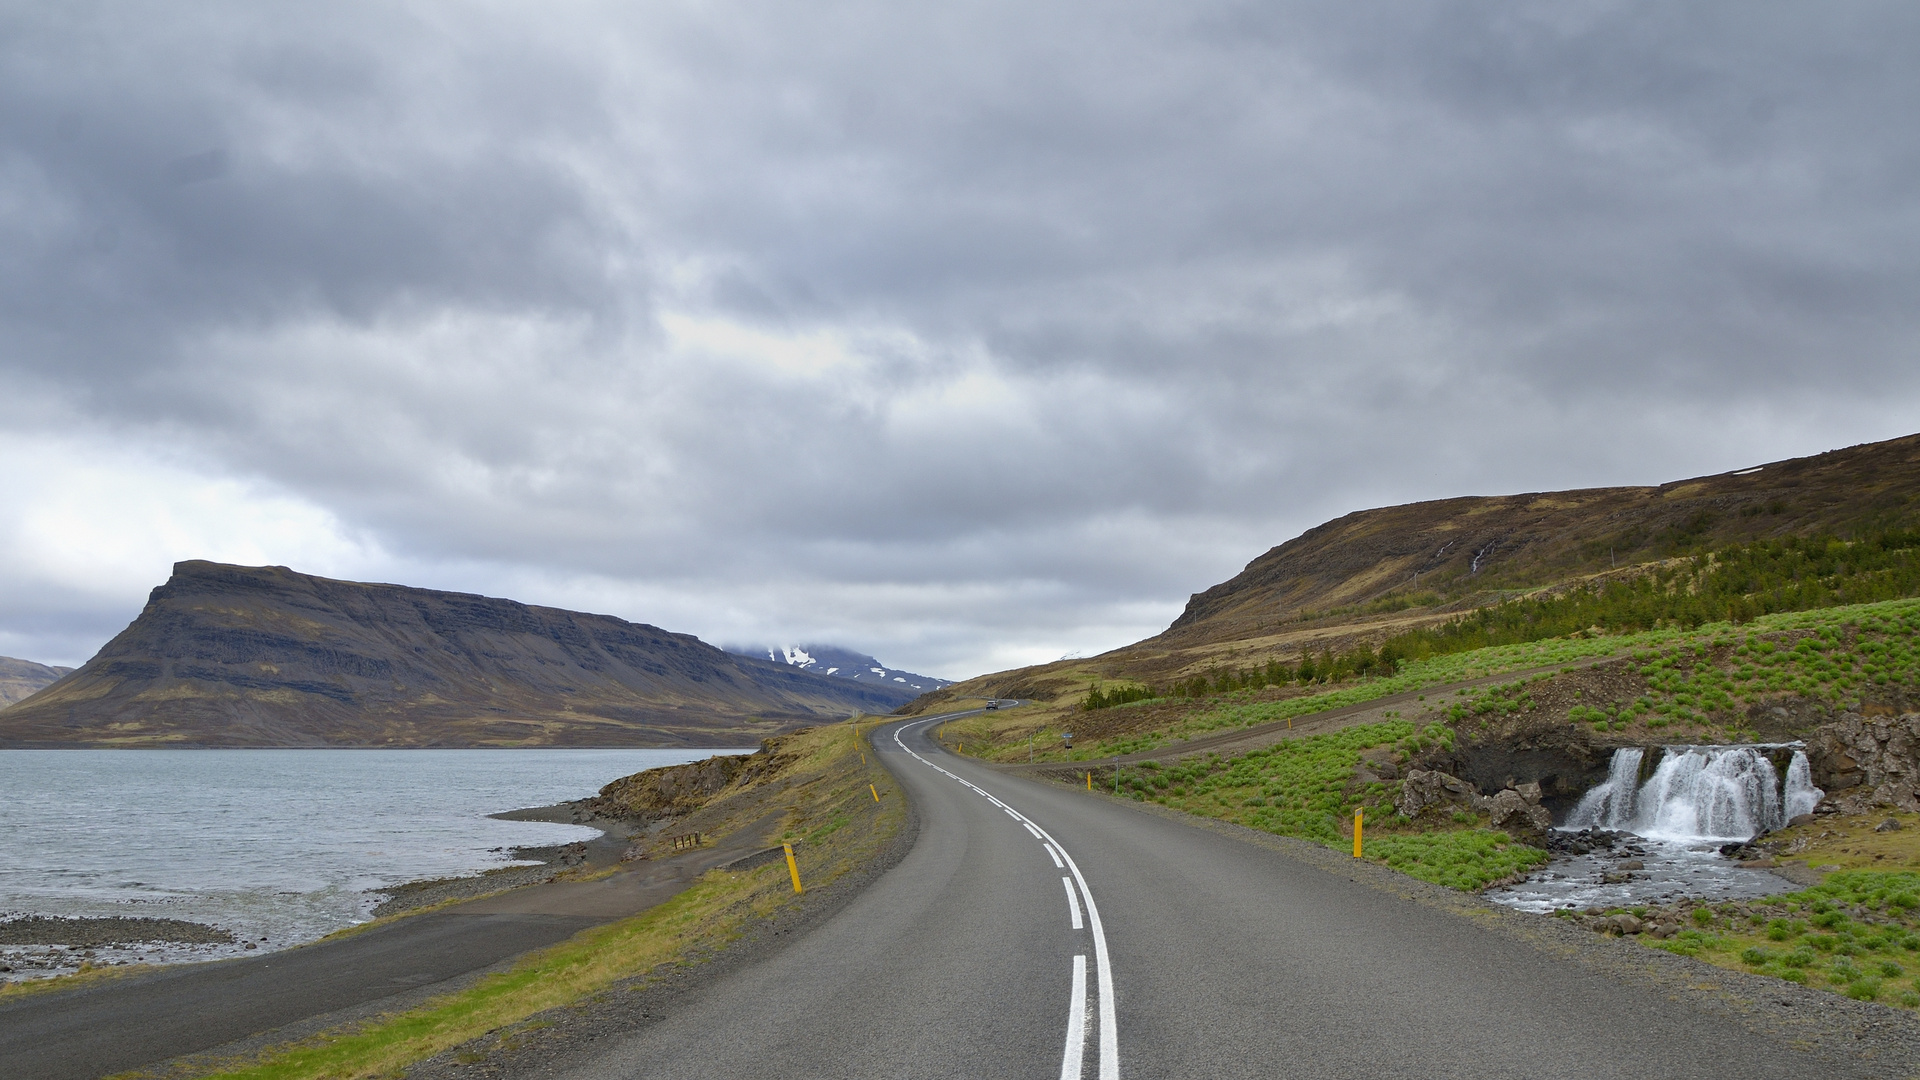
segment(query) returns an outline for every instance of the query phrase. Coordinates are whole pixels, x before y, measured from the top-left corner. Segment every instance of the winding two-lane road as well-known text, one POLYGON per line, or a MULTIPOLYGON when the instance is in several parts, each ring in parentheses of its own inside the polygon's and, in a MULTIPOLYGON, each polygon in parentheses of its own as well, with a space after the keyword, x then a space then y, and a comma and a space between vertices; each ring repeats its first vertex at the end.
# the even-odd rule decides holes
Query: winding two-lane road
POLYGON ((1060 786, 1019 779, 946 753, 926 735, 939 716, 883 729, 874 742, 921 814, 920 836, 905 860, 829 921, 764 961, 726 975, 684 1007, 565 1071, 578 1080, 630 1077, 714 1078, 1207 1077, 1603 1078, 1844 1076, 1853 1074, 1637 983, 1619 981, 1430 905, 1416 903, 1257 844, 1060 786))

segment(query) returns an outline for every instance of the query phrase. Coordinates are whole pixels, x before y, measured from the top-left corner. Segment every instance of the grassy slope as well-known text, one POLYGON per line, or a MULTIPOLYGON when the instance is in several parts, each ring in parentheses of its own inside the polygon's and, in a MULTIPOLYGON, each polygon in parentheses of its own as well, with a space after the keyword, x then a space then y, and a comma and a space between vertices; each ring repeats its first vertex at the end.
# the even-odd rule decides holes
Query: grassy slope
POLYGON ((1856 536, 1920 524, 1920 434, 1769 465, 1760 470, 1691 479, 1648 488, 1623 488, 1446 500, 1357 512, 1314 529, 1254 559, 1239 576, 1196 595, 1180 618, 1161 635, 1100 655, 982 676, 913 702, 906 711, 927 713, 963 697, 1078 698, 1094 683, 1142 683, 1163 688, 1211 670, 1340 651, 1442 623, 1494 601, 1586 584, 1639 578, 1727 544, 1812 535, 1856 536))
POLYGON ((1544 854, 1481 827, 1483 821, 1464 814, 1443 828, 1414 827, 1390 810, 1396 781, 1355 782, 1355 769, 1368 751, 1389 753, 1406 763, 1505 721, 1581 723, 1629 742, 1722 742, 1749 739, 1752 710, 1776 701, 1810 701, 1829 708, 1858 707, 1878 694, 1920 690, 1920 599, 1770 616, 1739 627, 1713 623, 1699 628, 1504 646, 1409 663, 1397 674, 1312 693, 1278 697, 1275 690, 1241 691, 1188 703, 1145 702, 1086 713, 1064 704, 979 715, 944 727, 940 737, 966 752, 1001 761, 1026 761, 1030 734, 1036 760, 1093 761, 1166 744, 1178 737, 1270 722, 1401 693, 1434 690, 1414 714, 1289 739, 1283 731, 1270 747, 1228 757, 1208 755, 1134 765, 1101 777, 1102 786, 1127 796, 1338 847, 1350 843, 1352 811, 1367 807, 1366 853, 1414 876, 1455 887, 1477 888, 1544 860, 1544 854), (1557 692, 1556 683, 1577 681, 1577 674, 1541 674, 1486 689, 1439 693, 1450 682, 1609 655, 1629 663, 1644 692, 1620 701, 1557 692), (1085 737, 1086 725, 1103 714, 1153 721, 1103 740, 1085 737), (1058 731, 1082 728, 1073 752, 1059 748, 1058 731))
MULTIPOLYGON (((1676 918, 1686 929, 1666 939, 1640 938, 1649 946, 1699 958, 1718 966, 1772 976, 1865 1000, 1872 1000, 1920 1011, 1920 906, 1920 874, 1910 870, 1855 869, 1830 873, 1818 886, 1753 902, 1683 904, 1664 909, 1634 908, 1629 912, 1643 917, 1676 918)), ((1630 909, 1610 909, 1613 915, 1630 909)))
MULTIPOLYGON (((1306 695, 1245 690, 1177 708, 1151 701, 1099 711, 1152 717, 1155 723, 1069 754, 1040 739, 1055 760, 1096 758, 1166 743, 1177 736, 1256 724, 1484 675, 1598 656, 1621 657, 1642 692, 1612 700, 1563 692, 1579 674, 1541 674, 1492 687, 1431 696, 1418 713, 1280 741, 1249 753, 1144 763, 1099 776, 1103 790, 1347 850, 1354 807, 1367 807, 1364 854, 1417 878, 1472 890, 1545 862, 1546 854, 1484 827, 1484 820, 1464 812, 1441 824, 1417 826, 1391 812, 1392 782, 1358 783, 1354 774, 1364 755, 1391 754, 1407 762, 1503 723, 1573 722, 1631 743, 1739 741, 1750 738, 1754 710, 1784 702, 1833 710, 1872 707, 1875 701, 1920 693, 1920 600, 1903 600, 1769 616, 1738 627, 1726 625, 1498 647, 1411 664, 1395 675, 1306 695)), ((1879 813, 1862 818, 1833 817, 1774 835, 1813 866, 1842 868, 1817 887, 1756 904, 1688 905, 1680 912, 1688 929, 1668 939, 1641 941, 1728 967, 1762 973, 1909 1009, 1920 1005, 1920 817, 1901 815, 1907 829, 1874 832, 1879 813)), ((970 718, 941 732, 949 743, 1000 761, 1024 760, 1029 730, 1080 727, 1093 715, 1058 706, 970 718)))
MULTIPOLYGON (((784 864, 777 863, 744 872, 712 871, 674 899, 642 914, 586 931, 558 945, 530 954, 507 971, 489 976, 467 990, 432 1000, 414 1009, 273 1051, 254 1061, 233 1063, 212 1075, 245 1080, 343 1080, 396 1075, 410 1064, 497 1031, 503 1039, 541 1012, 568 1004, 624 980, 640 979, 695 960, 701 953, 736 938, 795 899, 784 864)), ((716 836, 763 821, 767 798, 778 797, 781 815, 775 824, 776 837, 796 841, 802 881, 810 888, 822 886, 872 859, 904 821, 903 799, 887 773, 862 752, 862 739, 872 725, 843 724, 807 730, 775 741, 777 752, 794 756, 777 774, 725 790, 687 824, 716 836), (868 792, 870 782, 883 794, 877 804, 868 792)))

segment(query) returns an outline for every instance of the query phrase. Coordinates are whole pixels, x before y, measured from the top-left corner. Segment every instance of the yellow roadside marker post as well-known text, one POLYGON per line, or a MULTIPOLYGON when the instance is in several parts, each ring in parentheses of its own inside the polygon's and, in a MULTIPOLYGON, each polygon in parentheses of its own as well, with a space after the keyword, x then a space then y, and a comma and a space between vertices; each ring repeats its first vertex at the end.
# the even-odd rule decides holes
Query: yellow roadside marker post
POLYGON ((802 886, 793 849, 791 843, 784 843, 783 847, 795 894, 803 893, 802 886))
POLYGON ((1363 812, 1361 808, 1356 807, 1354 814, 1354 830, 1353 857, 1358 858, 1362 857, 1363 812))
POLYGON ((872 792, 874 800, 877 803, 881 801, 874 784, 870 782, 870 792, 872 792))
POLYGON ((1087 774, 1087 790, 1091 792, 1091 775, 1090 770, 1087 774))

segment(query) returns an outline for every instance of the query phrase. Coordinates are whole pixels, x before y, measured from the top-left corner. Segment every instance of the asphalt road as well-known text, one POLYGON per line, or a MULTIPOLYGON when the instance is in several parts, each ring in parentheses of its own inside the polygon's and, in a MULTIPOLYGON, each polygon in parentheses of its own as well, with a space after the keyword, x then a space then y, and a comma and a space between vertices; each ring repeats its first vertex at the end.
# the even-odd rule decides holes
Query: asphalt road
MULTIPOLYGON (((718 974, 664 1017, 556 1061, 569 1077, 773 1078, 1143 1077, 1596 1078, 1853 1076, 1639 982, 1623 982, 1435 907, 1408 900, 1255 843, 1070 788, 1009 775, 943 752, 924 735, 934 716, 884 728, 874 742, 919 812, 918 840, 899 865, 794 941, 718 974)), ((83 1080, 210 1048, 330 1012, 400 1000, 665 897, 700 868, 691 862, 595 882, 534 888, 395 923, 339 942, 23 999, 0 1007, 0 1076, 8 1080, 83 1080)))
POLYGON ((793 1078, 1117 1077, 1495 1078, 1824 1077, 1850 1075, 1643 985, 1622 982, 1437 908, 1401 898, 1272 850, 1066 787, 1021 779, 944 753, 923 734, 937 716, 884 729, 874 740, 921 815, 920 836, 905 860, 828 921, 785 948, 720 978, 678 1011, 567 1065, 567 1078, 793 1078))

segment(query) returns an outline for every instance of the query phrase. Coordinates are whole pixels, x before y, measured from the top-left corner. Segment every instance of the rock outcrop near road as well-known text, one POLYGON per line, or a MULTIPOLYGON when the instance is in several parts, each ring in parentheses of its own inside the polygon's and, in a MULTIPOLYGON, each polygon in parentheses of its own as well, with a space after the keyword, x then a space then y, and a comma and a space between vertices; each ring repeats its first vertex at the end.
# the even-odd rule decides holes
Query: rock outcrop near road
POLYGON ((1827 792, 1827 802, 1844 812, 1861 814, 1880 807, 1920 813, 1920 713, 1871 717, 1848 713, 1819 728, 1807 741, 1813 782, 1827 792))
POLYGON ((586 614, 479 596, 318 578, 279 567, 244 567, 193 561, 179 563, 133 623, 72 676, 0 712, 0 746, 596 746, 741 746, 805 724, 894 709, 910 692, 823 676, 724 652, 693 637, 604 615, 586 614))

